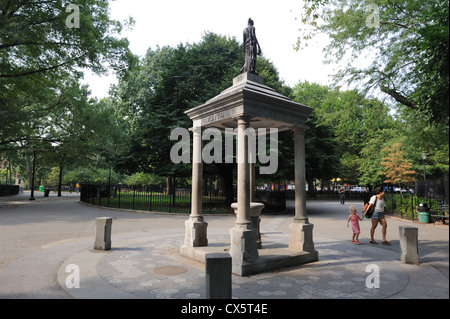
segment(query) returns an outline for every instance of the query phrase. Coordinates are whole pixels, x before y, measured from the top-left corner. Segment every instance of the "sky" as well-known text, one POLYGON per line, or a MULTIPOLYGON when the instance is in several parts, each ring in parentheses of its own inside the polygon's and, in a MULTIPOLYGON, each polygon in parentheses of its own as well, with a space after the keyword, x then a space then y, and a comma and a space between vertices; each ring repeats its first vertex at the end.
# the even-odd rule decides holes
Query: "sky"
MULTIPOLYGON (((324 55, 322 50, 326 42, 321 39, 310 44, 309 49, 298 51, 293 49, 299 35, 302 0, 220 0, 166 0, 162 1, 146 0, 111 0, 110 5, 110 15, 111 19, 122 21, 132 16, 136 23, 132 29, 122 32, 122 36, 127 37, 130 43, 130 49, 134 54, 143 57, 149 48, 155 49, 157 45, 161 46, 168 45, 174 47, 181 43, 193 43, 201 41, 202 35, 208 31, 236 38, 238 41, 242 41, 242 34, 249 18, 253 19, 257 37, 264 56, 272 62, 278 70, 280 77, 288 85, 292 87, 300 81, 305 80, 322 84, 330 84, 329 76, 333 73, 332 66, 323 64, 324 55)), ((86 74, 84 82, 88 84, 94 96, 101 98, 107 96, 110 85, 117 82, 114 75, 100 77, 90 74, 86 74)))

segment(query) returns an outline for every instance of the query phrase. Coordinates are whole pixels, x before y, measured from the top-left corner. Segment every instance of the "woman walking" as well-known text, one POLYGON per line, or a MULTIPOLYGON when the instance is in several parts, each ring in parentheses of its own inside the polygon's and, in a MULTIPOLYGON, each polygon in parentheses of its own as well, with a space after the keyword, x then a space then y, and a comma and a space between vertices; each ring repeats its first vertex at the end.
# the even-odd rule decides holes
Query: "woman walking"
POLYGON ((376 195, 372 196, 367 207, 366 211, 370 210, 371 206, 374 206, 374 210, 373 214, 371 218, 372 223, 370 231, 370 237, 371 235, 370 243, 374 244, 378 244, 374 237, 375 230, 379 223, 382 227, 382 244, 387 245, 392 245, 386 238, 387 228, 387 224, 384 212, 386 207, 385 203, 384 198, 385 193, 383 187, 379 187, 375 191, 376 195))

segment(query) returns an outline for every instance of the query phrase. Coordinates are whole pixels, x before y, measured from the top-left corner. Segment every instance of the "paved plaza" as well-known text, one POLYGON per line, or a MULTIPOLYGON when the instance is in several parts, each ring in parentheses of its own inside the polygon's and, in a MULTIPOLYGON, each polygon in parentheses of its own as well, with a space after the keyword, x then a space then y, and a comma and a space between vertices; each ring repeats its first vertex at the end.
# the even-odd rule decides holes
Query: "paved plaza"
MULTIPOLYGON (((60 199, 53 193, 46 199, 38 192, 35 201, 29 201, 27 194, 10 197, 0 198, 0 299, 17 298, 83 299, 100 298, 131 299, 168 299, 201 300, 205 298, 205 264, 181 256, 179 251, 184 239, 184 224, 189 216, 157 213, 142 213, 105 209, 79 203, 78 193, 65 194, 60 199), (108 251, 94 251, 95 219, 104 216, 112 217, 112 249, 108 251), (80 270, 80 287, 70 287, 68 280, 72 274, 74 264, 80 270)), ((362 202, 349 202, 342 206, 337 201, 307 201, 308 218, 314 226, 314 244, 319 253, 318 262, 245 277, 232 275, 232 297, 237 300, 302 299, 449 299, 449 225, 422 224, 388 217, 388 237, 392 246, 381 245, 381 226, 376 231, 376 238, 380 245, 369 244, 370 221, 361 221, 360 245, 351 244, 351 228, 346 227, 349 205, 356 205, 361 212, 362 202), (399 260, 399 226, 418 227, 420 265, 404 264, 399 260), (369 287, 376 282, 370 280, 375 273, 374 268, 379 273, 378 287, 369 287)), ((292 221, 293 212, 280 215, 265 215, 261 216, 262 247, 286 247, 289 239, 289 225, 292 221)), ((208 226, 208 241, 211 246, 227 245, 230 239, 229 230, 234 226, 235 216, 204 216, 208 226)))

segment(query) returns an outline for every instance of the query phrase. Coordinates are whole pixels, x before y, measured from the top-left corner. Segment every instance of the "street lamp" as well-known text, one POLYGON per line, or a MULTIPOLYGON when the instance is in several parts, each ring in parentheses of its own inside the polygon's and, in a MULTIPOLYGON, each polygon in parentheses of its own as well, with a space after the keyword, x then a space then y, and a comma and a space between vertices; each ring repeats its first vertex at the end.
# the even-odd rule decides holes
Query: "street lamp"
POLYGON ((424 151, 424 153, 422 153, 423 166, 424 172, 424 182, 426 179, 426 166, 425 166, 427 155, 424 151))
POLYGON ((34 195, 34 188, 35 172, 35 168, 36 156, 37 146, 34 146, 33 149, 33 155, 34 153, 33 162, 32 180, 31 191, 31 195, 29 199, 30 200, 35 200, 34 195))
MULTIPOLYGON (((8 176, 9 174, 10 176, 9 171, 9 166, 10 168, 9 161, 6 165, 6 185, 8 185, 8 176)), ((9 183, 11 183, 11 179, 10 181, 9 183)))

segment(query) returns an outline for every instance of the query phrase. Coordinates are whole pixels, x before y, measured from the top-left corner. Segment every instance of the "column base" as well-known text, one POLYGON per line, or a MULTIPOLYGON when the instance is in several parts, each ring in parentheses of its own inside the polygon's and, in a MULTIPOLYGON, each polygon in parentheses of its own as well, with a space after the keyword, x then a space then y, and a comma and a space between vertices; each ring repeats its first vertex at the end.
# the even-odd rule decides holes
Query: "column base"
POLYGON ((313 236, 313 231, 314 225, 312 224, 301 222, 295 221, 289 225, 290 235, 289 244, 289 248, 295 250, 302 252, 311 252, 315 251, 314 247, 313 236))
POLYGON ((234 228, 230 229, 231 242, 229 254, 231 255, 233 268, 237 267, 241 267, 244 262, 251 262, 257 260, 259 256, 257 248, 257 237, 256 230, 250 225, 236 225, 234 228))
POLYGON ((262 243, 260 230, 260 226, 261 220, 259 216, 252 216, 250 217, 252 226, 255 229, 256 233, 256 243, 257 249, 262 249, 262 243))
MULTIPOLYGON (((262 247, 261 235, 260 230, 260 224, 261 220, 260 217, 262 209, 266 206, 262 203, 255 202, 251 202, 250 205, 250 215, 251 225, 254 229, 256 231, 256 235, 257 249, 261 249, 262 247)), ((237 203, 232 203, 231 206, 233 209, 235 214, 237 215, 237 203)))
POLYGON ((202 218, 189 218, 185 223, 185 232, 186 230, 185 236, 184 245, 190 247, 199 247, 208 246, 207 229, 208 223, 204 222, 202 218))

